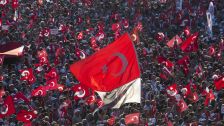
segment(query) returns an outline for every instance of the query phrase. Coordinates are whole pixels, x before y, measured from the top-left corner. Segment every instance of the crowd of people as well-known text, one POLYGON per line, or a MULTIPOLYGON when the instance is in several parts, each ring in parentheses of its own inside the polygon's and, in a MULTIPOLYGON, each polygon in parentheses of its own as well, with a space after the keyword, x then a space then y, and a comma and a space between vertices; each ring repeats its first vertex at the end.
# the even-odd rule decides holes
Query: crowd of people
POLYGON ((162 2, 158 0, 89 0, 18 0, 7 1, 5 5, 3 1, 1 0, 0 17, 0 37, 0 45, 11 42, 18 42, 25 45, 24 54, 15 62, 11 63, 6 61, 1 65, 0 69, 1 81, 0 79, 1 90, 4 90, 4 94, 1 98, 1 110, 3 109, 2 105, 7 96, 15 96, 18 92, 22 92, 30 101, 28 103, 22 100, 14 100, 16 112, 10 116, 6 116, 0 119, 0 125, 9 126, 18 126, 26 123, 17 120, 16 114, 22 110, 35 110, 36 118, 31 119, 29 124, 33 126, 82 126, 109 125, 109 121, 111 117, 115 117, 114 125, 125 125, 125 115, 138 112, 140 113, 140 120, 138 125, 146 126, 165 125, 171 125, 169 122, 176 126, 195 125, 209 125, 220 126, 224 125, 224 89, 217 90, 214 84, 215 79, 219 78, 224 76, 224 56, 223 52, 224 48, 224 0, 183 0, 183 9, 176 11, 176 4, 175 0, 166 0, 162 2), (96 52, 110 43, 127 31, 130 35, 137 26, 138 32, 137 37, 139 38, 134 42, 138 57, 141 70, 142 87, 141 104, 132 103, 123 105, 120 109, 102 108, 97 111, 93 111, 98 108, 96 103, 90 104, 86 104, 84 99, 78 100, 74 100, 74 92, 69 89, 80 82, 68 71, 71 64, 96 52), (65 87, 62 91, 54 90, 48 91, 46 96, 31 96, 32 90, 46 83, 45 74, 52 68, 56 68, 59 77, 57 82, 65 87), (182 51, 176 42, 173 47, 168 47, 166 43, 176 35, 179 35, 183 41, 189 37, 183 32, 188 27, 191 34, 198 32, 197 42, 198 46, 197 50, 186 52, 182 51), (207 23, 206 12, 211 1, 213 2, 215 9, 215 22, 213 26, 213 35, 211 38, 207 31, 207 23), (177 83, 178 96, 184 99, 188 107, 183 111, 178 111, 178 98, 170 96, 166 89, 177 83), (32 84, 26 81, 21 80, 21 74, 18 70, 32 68, 36 81, 32 84), (37 72, 38 56, 38 52, 44 49, 47 53, 48 63, 41 66, 42 70, 37 72), (191 101, 191 95, 185 97, 184 93, 181 89, 190 83, 191 90, 198 94, 198 101, 191 101), (187 64, 188 72, 182 70, 183 67, 179 67, 177 62, 187 55, 190 61, 187 64), (157 62, 160 55, 175 64, 171 68, 164 70, 166 64, 157 62), (65 101, 69 101, 69 105, 66 109, 65 114, 61 115, 60 108, 65 101), (214 98, 205 104, 207 97, 204 92, 213 92, 214 98), (9 28, 5 29, 6 24, 9 28), (214 49, 211 53, 211 48, 214 49))

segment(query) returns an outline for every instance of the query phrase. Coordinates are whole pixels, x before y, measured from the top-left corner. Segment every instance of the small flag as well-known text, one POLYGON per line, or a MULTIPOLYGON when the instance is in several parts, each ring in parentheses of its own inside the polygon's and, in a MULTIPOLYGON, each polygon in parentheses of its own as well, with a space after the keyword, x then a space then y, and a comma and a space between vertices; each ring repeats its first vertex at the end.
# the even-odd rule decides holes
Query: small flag
POLYGON ((5 99, 3 104, 0 110, 0 118, 5 118, 3 117, 9 116, 15 113, 16 112, 15 109, 13 100, 12 96, 7 96, 6 99, 5 99))
MULTIPOLYGON (((181 50, 183 51, 187 51, 186 50, 189 46, 194 44, 195 43, 196 43, 198 36, 198 32, 195 33, 185 40, 181 46, 181 50)), ((190 50, 191 50, 191 49, 190 48, 190 50)))
POLYGON ((214 81, 214 84, 216 88, 216 90, 220 90, 224 88, 224 76, 222 77, 221 77, 214 81))
POLYGON ((41 97, 46 96, 47 93, 46 88, 45 86, 39 86, 39 87, 33 90, 32 89, 31 96, 35 97, 33 96, 43 96, 41 97))
POLYGON ((186 37, 187 35, 187 37, 191 34, 190 29, 188 26, 186 28, 185 26, 184 33, 186 37))
POLYGON ((52 68, 48 73, 45 73, 45 79, 48 80, 56 78, 57 80, 59 76, 58 75, 56 68, 52 68))
POLYGON ((181 112, 182 112, 188 109, 188 107, 186 103, 182 98, 178 103, 177 105, 178 107, 178 111, 181 112))
POLYGON ((16 100, 21 99, 22 100, 27 104, 31 103, 30 102, 30 101, 22 92, 18 92, 18 94, 17 92, 13 99, 16 100))
POLYGON ((157 59, 158 63, 163 64, 167 67, 170 68, 172 68, 174 65, 171 61, 161 56, 157 57, 157 59))
POLYGON ((20 74, 21 72, 21 76, 20 80, 24 80, 30 82, 28 83, 33 84, 36 80, 35 76, 34 76, 32 68, 28 68, 28 69, 19 70, 20 74))
POLYGON ((125 116, 125 124, 128 125, 133 124, 138 125, 140 120, 140 113, 132 113, 134 114, 129 114, 125 116))
POLYGON ((177 93, 178 95, 177 84, 173 84, 169 86, 168 86, 166 90, 168 95, 171 96, 175 96, 177 93))
POLYGON ((48 80, 46 83, 45 89, 48 90, 54 90, 58 89, 59 83, 58 85, 57 79, 50 79, 52 80, 48 80))
POLYGON ((91 95, 90 89, 84 85, 81 84, 77 84, 73 86, 72 89, 74 92, 74 98, 76 101, 80 99, 84 99, 89 96, 91 95))
POLYGON ((22 110, 17 114, 16 118, 17 120, 25 123, 30 123, 33 119, 37 118, 37 113, 36 115, 35 111, 32 111, 22 110))
POLYGON ((190 84, 187 84, 183 89, 182 87, 181 91, 184 97, 185 98, 191 94, 191 88, 190 84))
POLYGON ((177 35, 173 37, 167 44, 168 47, 174 47, 176 41, 177 46, 178 45, 179 45, 183 42, 181 38, 177 35))

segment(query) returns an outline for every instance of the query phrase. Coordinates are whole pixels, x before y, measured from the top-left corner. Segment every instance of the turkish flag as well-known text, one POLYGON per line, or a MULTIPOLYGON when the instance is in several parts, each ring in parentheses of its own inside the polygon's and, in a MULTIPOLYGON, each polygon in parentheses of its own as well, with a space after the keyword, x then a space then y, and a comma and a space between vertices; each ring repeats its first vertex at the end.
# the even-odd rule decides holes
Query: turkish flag
POLYGON ((188 100, 190 100, 194 103, 198 101, 199 100, 199 96, 198 96, 197 92, 195 92, 191 94, 191 96, 192 94, 191 99, 188 100))
POLYGON ((31 84, 33 84, 36 80, 35 75, 34 77, 32 68, 27 68, 29 69, 19 70, 20 74, 21 72, 21 76, 20 80, 25 80, 29 82, 31 84))
POLYGON ((179 45, 183 42, 181 38, 177 35, 175 36, 168 42, 167 41, 167 46, 170 47, 174 47, 176 41, 177 46, 178 45, 179 45))
POLYGON ((13 100, 12 96, 7 96, 6 99, 5 99, 3 104, 0 109, 0 118, 4 118, 5 116, 9 116, 15 113, 16 112, 15 109, 13 100))
POLYGON ((139 43, 140 41, 139 34, 138 33, 139 31, 137 27, 135 27, 132 32, 131 35, 131 40, 134 42, 139 43))
POLYGON ((78 48, 76 48, 75 51, 76 56, 80 58, 81 59, 85 59, 86 57, 86 55, 83 50, 82 50, 78 48))
POLYGON ((181 112, 182 112, 188 109, 188 107, 186 103, 182 98, 178 103, 177 105, 178 107, 178 111, 181 112))
POLYGON ((76 100, 83 99, 91 95, 90 90, 89 88, 84 85, 80 84, 76 84, 78 85, 74 85, 72 88, 72 89, 74 92, 74 99, 76 100))
POLYGON ((211 101, 214 100, 215 100, 215 95, 214 95, 212 90, 209 90, 209 92, 207 92, 206 97, 204 104, 206 106, 208 106, 211 101))
POLYGON ((48 62, 48 54, 46 50, 47 49, 42 49, 42 50, 37 52, 37 55, 39 59, 39 61, 43 66, 43 64, 47 64, 48 62))
POLYGON ((157 57, 158 64, 159 63, 161 63, 159 64, 164 63, 166 67, 171 68, 175 65, 169 60, 161 56, 157 57))
POLYGON ((187 37, 191 34, 190 29, 188 26, 186 28, 185 26, 184 33, 186 37, 187 35, 187 37))
POLYGON ((46 83, 45 89, 48 90, 55 90, 59 88, 59 86, 62 86, 60 85, 59 85, 56 78, 54 79, 48 80, 46 83))
POLYGON ((33 90, 32 89, 31 96, 46 96, 47 93, 46 88, 45 86, 39 86, 39 87, 33 90))
POLYGON ((0 55, 0 65, 2 65, 4 61, 4 55, 0 55))
POLYGON ((181 91, 184 97, 185 98, 191 94, 191 88, 190 84, 187 84, 183 89, 182 87, 181 91))
POLYGON ((190 60, 189 56, 184 56, 184 57, 178 60, 177 62, 178 66, 179 64, 181 68, 182 68, 185 75, 185 76, 189 73, 189 69, 188 65, 190 64, 190 60))
POLYGON ((166 112, 165 117, 165 121, 167 125, 168 126, 173 126, 173 123, 168 119, 167 114, 166 112))
POLYGON ((194 48, 190 49, 187 48, 192 45, 193 45, 194 45, 193 48, 194 47, 197 48, 194 46, 197 46, 193 44, 196 44, 194 43, 198 44, 195 42, 197 42, 198 34, 198 32, 195 33, 188 38, 184 41, 180 48, 181 48, 181 50, 185 52, 186 51, 191 50, 196 51, 194 48))
POLYGON ((16 93, 16 95, 14 96, 14 100, 22 99, 27 105, 28 103, 29 105, 30 101, 22 92, 20 92, 16 93))
POLYGON ((136 54, 133 44, 128 34, 127 33, 123 35, 118 39, 104 48, 92 55, 71 65, 70 70, 76 77, 81 83, 94 90, 99 91, 109 92, 116 88, 120 87, 125 84, 134 80, 140 77, 140 71, 136 54))
POLYGON ((127 125, 134 124, 138 125, 140 120, 140 113, 132 113, 134 114, 129 114, 125 116, 125 124, 127 125))
POLYGON ((45 79, 47 80, 54 79, 54 78, 58 79, 58 76, 56 68, 52 68, 48 73, 45 73, 45 79))
POLYGON ((17 120, 25 123, 29 123, 34 119, 37 117, 37 113, 36 115, 34 111, 21 110, 17 115, 16 118, 17 120))
POLYGON ((214 84, 216 88, 216 90, 222 90, 220 89, 224 88, 224 76, 222 77, 221 77, 218 79, 214 81, 214 84))
POLYGON ((210 56, 214 55, 215 53, 215 48, 212 44, 209 48, 208 53, 210 56))
POLYGON ((121 27, 119 23, 114 23, 113 25, 112 23, 112 28, 111 29, 115 32, 119 30, 120 30, 121 27))
POLYGON ((177 88, 177 84, 173 84, 169 86, 168 86, 166 90, 168 95, 171 96, 175 96, 178 92, 177 88))

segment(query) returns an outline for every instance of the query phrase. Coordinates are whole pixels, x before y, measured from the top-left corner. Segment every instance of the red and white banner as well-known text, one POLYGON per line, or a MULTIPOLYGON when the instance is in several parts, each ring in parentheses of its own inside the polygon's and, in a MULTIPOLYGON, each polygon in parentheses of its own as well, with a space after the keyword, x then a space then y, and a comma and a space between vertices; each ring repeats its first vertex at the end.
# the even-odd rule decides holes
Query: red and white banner
POLYGON ((119 108, 122 104, 127 103, 133 102, 140 103, 140 90, 141 86, 140 81, 140 71, 136 54, 133 44, 128 34, 126 33, 119 38, 115 41, 99 51, 92 55, 82 60, 75 63, 70 66, 70 70, 82 84, 92 89, 98 93, 105 104, 109 104, 113 101, 118 101, 114 104, 114 108, 119 108))

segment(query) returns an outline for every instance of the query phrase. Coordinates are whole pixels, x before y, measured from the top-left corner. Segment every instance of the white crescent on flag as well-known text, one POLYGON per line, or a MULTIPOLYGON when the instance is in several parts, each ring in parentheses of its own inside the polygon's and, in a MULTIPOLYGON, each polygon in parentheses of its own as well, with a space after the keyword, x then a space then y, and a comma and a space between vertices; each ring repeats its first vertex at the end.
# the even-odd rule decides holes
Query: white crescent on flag
POLYGON ((4 105, 5 109, 6 110, 1 110, 1 114, 7 114, 8 110, 8 104, 6 104, 4 105))
POLYGON ((24 70, 21 74, 21 76, 25 77, 23 76, 29 76, 30 74, 31 73, 27 70, 24 70))
POLYGON ((7 0, 1 0, 0 4, 3 5, 7 4, 7 0))
POLYGON ((32 119, 32 115, 28 114, 29 115, 24 115, 24 118, 27 120, 31 120, 32 119))
POLYGON ((79 91, 75 92, 75 96, 80 97, 78 98, 83 98, 85 96, 86 92, 84 89, 79 89, 79 91))
POLYGON ((35 94, 35 96, 42 95, 43 95, 43 91, 42 90, 38 90, 35 94))

